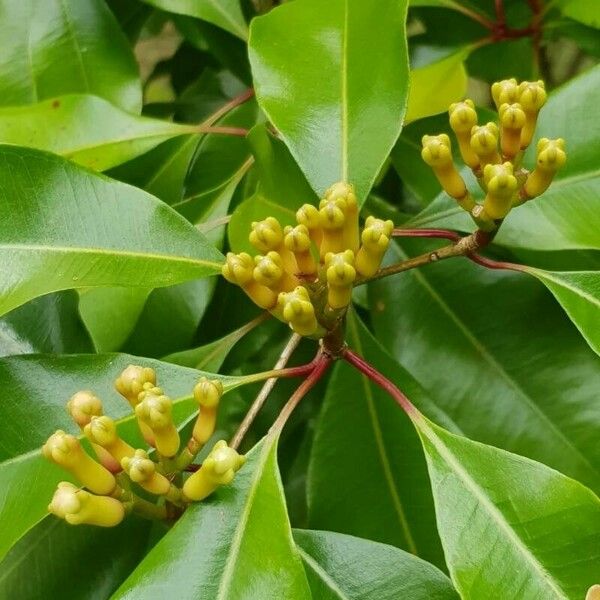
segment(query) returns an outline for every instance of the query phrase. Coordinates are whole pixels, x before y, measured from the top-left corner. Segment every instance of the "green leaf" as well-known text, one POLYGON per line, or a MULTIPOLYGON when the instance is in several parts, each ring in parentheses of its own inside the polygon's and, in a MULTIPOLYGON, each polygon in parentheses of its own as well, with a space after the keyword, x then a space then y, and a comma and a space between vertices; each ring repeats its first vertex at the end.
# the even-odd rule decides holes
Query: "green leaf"
MULTIPOLYGON (((506 219, 494 241, 499 244, 519 248, 541 250, 600 249, 600 181, 598 166, 600 162, 600 122, 595 116, 600 100, 600 66, 597 66, 553 92, 539 115, 536 137, 564 137, 567 149, 567 163, 548 190, 540 197, 514 209, 506 219)), ((470 231, 473 227, 467 214, 445 195, 441 194, 432 204, 410 222, 410 227, 444 227, 470 231)), ((535 149, 535 140, 525 158, 525 166, 531 166, 535 149)), ((477 187, 471 177, 473 188, 477 187)))
POLYGON ((133 569, 141 558, 146 547, 151 523, 134 517, 129 517, 116 528, 105 528, 81 526, 72 526, 59 519, 47 518, 37 525, 14 546, 1 564, 0 579, 0 598, 38 599, 43 591, 43 597, 84 600, 96 600, 100 598, 108 598, 133 569))
POLYGON ((375 11, 369 3, 358 0, 305 0, 285 4, 252 21, 249 49, 256 94, 261 107, 278 130, 315 191, 320 194, 335 181, 345 180, 355 184, 360 201, 364 200, 401 130, 408 92, 408 70, 405 32, 406 0, 380 0, 375 11))
MULTIPOLYGON (((600 491, 600 447, 595 441, 600 435, 600 414, 593 408, 600 386, 600 360, 584 341, 551 296, 538 282, 519 273, 489 270, 459 258, 411 271, 375 284, 369 291, 373 323, 378 339, 429 393, 438 407, 447 413, 467 437, 540 461, 584 483, 596 491, 600 491)), ((391 259, 398 260, 438 248, 441 242, 404 241, 391 247, 391 259)), ((441 422, 425 410, 429 418, 441 422)))
MULTIPOLYGON (((183 422, 198 409, 190 391, 203 372, 148 359, 141 359, 128 355, 105 354, 101 355, 38 356, 8 357, 0 360, 0 386, 12 393, 3 397, 0 408, 0 521, 4 524, 0 541, 0 561, 15 543, 32 527, 47 515, 47 505, 58 482, 67 478, 66 473, 42 457, 40 449, 49 435, 59 428, 74 434, 79 433, 64 409, 69 397, 78 390, 91 389, 102 399, 105 413, 118 420, 120 435, 138 447, 145 447, 137 431, 137 427, 129 406, 114 390, 113 381, 128 364, 142 364, 156 369, 158 380, 168 394, 174 398, 174 417, 177 423, 183 422)), ((228 391, 243 383, 243 379, 203 373, 212 378, 220 378, 228 391)))
POLYGON ((414 418, 425 449, 435 498, 438 526, 452 580, 463 598, 536 598, 570 600, 580 600, 592 584, 597 583, 600 566, 600 500, 589 489, 540 463, 454 435, 428 421, 420 415, 414 418))
POLYGON ((432 565, 410 554, 391 546, 333 532, 294 529, 293 536, 303 560, 314 598, 322 600, 380 600, 384 598, 406 598, 412 600, 432 600, 459 599, 448 578, 432 565))
POLYGON ((450 104, 463 98, 467 89, 467 74, 463 63, 468 53, 468 49, 464 49, 422 67, 412 69, 410 75, 411 83, 405 120, 408 122, 447 111, 450 104))
POLYGON ((12 268, 0 273, 0 315, 31 299, 49 292, 78 287, 114 286, 159 287, 220 272, 222 256, 197 230, 164 204, 142 191, 94 174, 58 157, 35 150, 8 146, 0 146, 0 212, 5 216, 0 223, 0 260, 12 268))
POLYGON ((73 353, 94 351, 90 337, 79 315, 78 308, 78 295, 73 291, 66 291, 47 295, 33 300, 0 318, 0 356, 36 353, 73 353))
POLYGON ((68 95, 27 106, 0 108, 0 142, 51 151, 97 171, 102 171, 120 164, 148 151, 167 139, 198 131, 197 126, 176 124, 167 121, 138 116, 126 112, 99 97, 87 95, 68 95))
POLYGON ((100 96, 125 110, 137 113, 141 110, 142 96, 137 65, 128 42, 111 12, 103 0, 46 0, 41 4, 36 0, 0 0, 0 7, 0 37, 3 41, 3 49, 0 59, 0 105, 27 104, 65 94, 84 93, 100 96))
POLYGON ((229 32, 243 40, 247 40, 248 36, 248 29, 241 9, 239 0, 143 0, 144 2, 168 12, 194 17, 211 23, 229 32))
POLYGON ((311 595, 299 555, 293 541, 277 466, 277 437, 270 434, 248 454, 248 461, 239 472, 231 485, 221 488, 206 501, 190 506, 169 534, 158 543, 112 598, 116 600, 156 597, 168 589, 182 600, 235 600, 243 598, 277 598, 310 599, 311 595))
POLYGON ((587 0, 560 0, 559 5, 561 10, 564 15, 592 27, 600 28, 600 15, 598 11, 598 7, 592 2, 592 3, 587 0))
POLYGON ((284 225, 295 224, 295 212, 304 203, 317 203, 317 198, 300 169, 283 142, 270 134, 264 124, 259 124, 252 129, 248 136, 248 141, 252 149, 259 178, 259 184, 257 192, 238 206, 234 212, 228 227, 228 239, 233 250, 237 252, 244 251, 256 254, 255 250, 248 240, 251 223, 273 215, 284 225))
MULTIPOLYGON (((435 528, 435 518, 425 463, 420 443, 409 420, 388 395, 341 360, 333 372, 316 428, 308 474, 308 492, 309 526, 314 529, 326 529, 350 534, 397 546, 439 565, 443 564, 440 545, 435 528)), ((442 418, 420 386, 386 354, 354 315, 349 316, 347 338, 349 345, 371 363, 394 379, 422 407, 429 406, 429 413, 442 418)))
POLYGON ((215 372, 219 371, 225 359, 235 344, 256 326, 256 321, 251 322, 214 341, 199 347, 170 354, 162 358, 163 361, 193 368, 215 372))
POLYGON ((524 271, 538 278, 552 293, 565 310, 589 344, 596 352, 600 355, 600 272, 590 271, 556 272, 543 270, 530 267, 525 267, 524 271))
POLYGON ((151 290, 147 288, 121 287, 101 287, 97 288, 87 288, 80 291, 80 314, 92 338, 97 352, 113 352, 119 350, 132 332, 144 308, 146 301, 151 290))

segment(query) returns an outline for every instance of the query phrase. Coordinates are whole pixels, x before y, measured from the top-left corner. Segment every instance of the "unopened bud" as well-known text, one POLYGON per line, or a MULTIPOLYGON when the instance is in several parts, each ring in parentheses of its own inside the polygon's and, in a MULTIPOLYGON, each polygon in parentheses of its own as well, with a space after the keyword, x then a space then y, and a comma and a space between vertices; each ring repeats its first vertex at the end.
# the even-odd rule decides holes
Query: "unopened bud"
POLYGON ((497 109, 499 109, 502 104, 506 103, 510 104, 518 101, 519 95, 519 86, 516 79, 513 78, 493 83, 491 87, 491 94, 497 109))
POLYGON ((460 201, 468 197, 467 189, 463 179, 455 168, 452 158, 451 145, 449 137, 445 134, 434 136, 425 135, 422 139, 423 148, 421 154, 422 158, 432 169, 443 189, 452 197, 460 201))
POLYGON ((254 280, 259 284, 268 288, 278 294, 280 291, 288 291, 294 288, 298 284, 298 280, 284 269, 283 261, 279 253, 271 250, 265 257, 260 255, 255 257, 255 267, 253 273, 254 280))
POLYGON ((343 249, 350 249, 356 252, 359 246, 358 203, 353 186, 345 182, 339 182, 332 185, 325 193, 324 200, 331 202, 342 200, 344 204, 344 214, 345 218, 343 235, 344 239, 343 249))
POLYGON ((498 152, 498 127, 494 122, 489 122, 482 126, 474 127, 471 132, 471 137, 470 144, 472 149, 479 158, 481 170, 483 170, 487 164, 497 164, 501 162, 501 158, 498 152))
POLYGON ((288 323, 293 330, 300 335, 307 336, 313 335, 318 330, 318 323, 315 315, 315 311, 306 287, 298 286, 293 292, 279 294, 278 304, 283 320, 288 323))
POLYGON ((98 494, 109 494, 115 489, 116 481, 113 474, 86 454, 79 441, 76 437, 59 429, 49 438, 42 448, 42 452, 46 458, 73 474, 85 487, 98 494))
POLYGON ((295 256, 299 271, 302 275, 314 275, 317 270, 315 262, 311 253, 311 241, 309 231, 305 225, 298 225, 294 227, 289 226, 285 228, 285 234, 284 243, 287 249, 291 251, 295 256))
POLYGON ((595 584, 589 588, 586 594, 585 600, 600 600, 600 584, 595 584))
POLYGON ((526 121, 526 116, 519 103, 508 104, 507 103, 500 105, 499 113, 501 129, 501 147, 504 157, 511 159, 515 157, 520 150, 521 146, 521 133, 526 121))
POLYGON ((277 294, 265 286, 261 285, 254 280, 253 276, 255 265, 254 259, 249 254, 245 253, 236 254, 229 252, 226 257, 226 262, 222 268, 222 275, 230 282, 239 285, 245 292, 259 307, 267 309, 271 308, 276 304, 277 298, 277 294))
POLYGON ((179 448, 180 441, 178 432, 173 422, 172 415, 172 400, 163 394, 161 388, 153 388, 155 389, 145 391, 140 394, 140 401, 135 410, 137 418, 151 429, 154 435, 154 444, 157 450, 162 456, 171 457, 175 455, 179 448))
POLYGON ((122 468, 132 481, 139 485, 148 492, 158 495, 166 495, 171 487, 170 481, 163 475, 157 472, 155 463, 151 460, 146 452, 141 449, 137 449, 131 457, 124 457, 121 462, 122 468))
POLYGON ((320 246, 322 239, 321 219, 318 208, 310 204, 304 204, 296 213, 296 219, 299 224, 305 226, 309 233, 311 239, 318 248, 320 246))
POLYGON ((389 245, 394 223, 390 220, 386 221, 369 216, 366 221, 364 229, 361 236, 362 244, 356 256, 355 265, 357 272, 364 277, 369 277, 375 274, 379 268, 384 255, 389 245))
MULTIPOLYGON (((222 383, 218 380, 209 380, 203 376, 196 385, 193 392, 195 400, 198 402, 200 411, 195 423, 192 436, 199 448, 206 443, 214 433, 216 425, 217 413, 220 400, 223 394, 223 388, 222 383)), ((195 455, 196 445, 189 449, 195 455)))
POLYGON ((203 462, 201 468, 190 476, 186 481, 183 488, 183 492, 185 497, 190 500, 197 501, 203 500, 215 491, 219 486, 228 484, 232 482, 237 471, 239 470, 246 460, 244 456, 237 453, 235 449, 229 447, 225 441, 221 440, 215 444, 214 448, 203 462))
POLYGON ((319 211, 323 236, 320 248, 320 255, 322 259, 329 252, 341 252, 344 248, 344 227, 346 218, 345 214, 346 206, 344 199, 339 199, 335 200, 321 200, 319 211))
POLYGON ((472 169, 479 167, 479 159, 470 146, 471 131, 473 127, 477 125, 478 118, 472 100, 466 99, 465 101, 451 104, 449 108, 449 117, 450 125, 456 136, 463 162, 472 169))
POLYGON ((517 181, 513 174, 513 166, 511 162, 507 162, 497 165, 486 165, 484 172, 484 178, 487 188, 487 192, 483 206, 485 213, 494 220, 504 218, 511 209, 513 200, 518 186, 517 181))
POLYGON ((100 416, 98 417, 93 417, 90 422, 84 429, 85 434, 91 442, 104 448, 120 464, 123 458, 127 456, 132 456, 135 449, 120 438, 117 432, 115 423, 109 416, 100 416))
POLYGON ((74 394, 67 403, 67 410, 75 422, 82 428, 89 423, 93 416, 100 416, 104 413, 101 401, 92 391, 79 391, 74 394))
POLYGON ((546 137, 539 140, 537 147, 537 154, 536 167, 526 180, 523 191, 526 198, 532 198, 540 195, 545 192, 551 183, 556 173, 566 163, 565 143, 563 139, 550 140, 546 137))
POLYGON ((525 113, 526 117, 526 121, 521 133, 521 148, 523 149, 529 146, 532 140, 536 126, 538 113, 546 101, 547 95, 543 80, 535 82, 530 82, 524 81, 519 86, 519 96, 518 101, 525 113))
POLYGON ((123 519, 125 515, 125 509, 122 503, 114 498, 94 495, 67 482, 60 482, 48 507, 48 511, 53 514, 73 525, 85 524, 106 527, 112 527, 118 525, 123 519))
POLYGON ((115 381, 115 388, 131 405, 134 409, 138 401, 138 395, 142 390, 145 383, 156 384, 156 374, 154 369, 135 365, 128 365, 115 381))
POLYGON ((353 284, 356 278, 356 271, 354 265, 354 254, 351 250, 347 250, 339 253, 328 253, 325 258, 326 275, 328 286, 328 303, 331 308, 336 309, 344 308, 350 304, 353 284))
POLYGON ((252 228, 249 238, 250 243, 260 252, 266 253, 272 250, 278 250, 281 246, 283 242, 283 230, 278 220, 273 217, 268 217, 262 221, 256 222, 252 222, 251 226, 252 228))

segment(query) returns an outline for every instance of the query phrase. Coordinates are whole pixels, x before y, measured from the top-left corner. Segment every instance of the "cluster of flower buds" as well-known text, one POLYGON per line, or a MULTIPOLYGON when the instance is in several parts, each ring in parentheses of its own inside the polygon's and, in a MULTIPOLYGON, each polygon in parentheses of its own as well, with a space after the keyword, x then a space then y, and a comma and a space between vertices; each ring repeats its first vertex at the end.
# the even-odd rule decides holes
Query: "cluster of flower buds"
POLYGON ((483 204, 477 203, 468 190, 453 161, 451 143, 448 135, 425 135, 422 140, 422 158, 432 169, 444 190, 465 210, 469 212, 480 228, 490 231, 494 230, 513 207, 542 194, 550 185, 555 174, 565 164, 564 140, 541 138, 537 145, 536 165, 532 173, 521 166, 524 151, 530 145, 535 131, 538 115, 547 98, 543 81, 518 83, 514 78, 492 84, 491 91, 499 116, 499 123, 490 122, 480 125, 473 102, 469 99, 451 105, 449 109, 450 126, 454 133, 463 162, 472 170, 485 194, 483 204))
POLYGON ((180 436, 172 417, 172 401, 156 384, 156 375, 153 369, 129 365, 115 381, 115 389, 132 405, 142 437, 155 451, 152 456, 144 449, 135 448, 120 437, 115 421, 103 414, 102 401, 90 391, 76 392, 67 403, 68 412, 91 445, 95 458, 86 452, 79 437, 59 430, 52 434, 42 448, 44 457, 69 472, 80 487, 68 482, 60 482, 48 508, 50 512, 72 524, 87 524, 107 527, 119 524, 128 512, 135 511, 147 516, 166 518, 168 503, 180 511, 190 502, 204 499, 222 485, 229 484, 245 461, 245 457, 240 455, 224 441, 217 442, 200 467, 188 475, 187 468, 214 434, 219 404, 224 390, 221 382, 202 377, 194 388, 193 395, 200 408, 188 444, 180 452, 180 436), (136 495, 135 486, 159 498, 154 504, 136 495), (173 480, 183 481, 183 486, 178 487, 173 480))
POLYGON ((229 282, 239 285, 254 302, 290 326, 297 334, 321 339, 333 321, 342 317, 351 301, 353 286, 358 278, 370 277, 377 272, 390 241, 394 223, 372 217, 368 217, 361 235, 359 227, 359 208, 353 187, 345 183, 336 183, 327 190, 318 207, 308 204, 303 205, 296 213, 297 225, 284 227, 273 216, 252 224, 248 241, 261 253, 253 258, 247 253, 228 253, 222 274, 229 282))

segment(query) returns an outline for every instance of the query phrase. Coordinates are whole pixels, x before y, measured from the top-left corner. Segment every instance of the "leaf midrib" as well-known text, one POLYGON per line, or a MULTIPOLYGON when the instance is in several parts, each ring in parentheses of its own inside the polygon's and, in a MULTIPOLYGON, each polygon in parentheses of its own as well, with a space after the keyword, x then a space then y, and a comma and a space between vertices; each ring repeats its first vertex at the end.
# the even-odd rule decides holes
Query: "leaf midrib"
MULTIPOLYGON (((564 280, 554 276, 554 272, 531 268, 529 268, 525 271, 541 279, 546 279, 572 292, 576 295, 581 297, 600 308, 600 299, 569 283, 564 280)), ((578 273, 586 273, 588 272, 575 271, 573 272, 568 272, 569 275, 574 275, 578 273)), ((600 272, 597 273, 600 280, 600 272)))
POLYGON ((319 577, 332 592, 341 600, 353 600, 342 591, 339 587, 337 583, 329 574, 311 555, 306 552, 296 543, 297 550, 302 558, 319 577))
POLYGON ((442 458, 463 483, 466 489, 470 491, 482 507, 486 509, 492 520, 498 524, 499 530, 504 532, 509 542, 509 546, 518 549, 520 553, 540 576, 546 587, 556 594, 557 599, 570 600, 562 589, 558 587, 551 575, 530 551, 528 547, 511 526, 497 506, 489 499, 485 492, 461 465, 458 459, 437 435, 433 429, 423 420, 419 422, 418 428, 434 446, 442 458))
POLYGON ((197 265, 210 266, 220 270, 222 265, 217 262, 174 255, 150 253, 93 247, 70 246, 58 246, 27 244, 14 244, 0 243, 0 251, 4 250, 41 251, 60 254, 62 253, 85 254, 96 254, 112 256, 118 256, 166 261, 188 263, 197 265))

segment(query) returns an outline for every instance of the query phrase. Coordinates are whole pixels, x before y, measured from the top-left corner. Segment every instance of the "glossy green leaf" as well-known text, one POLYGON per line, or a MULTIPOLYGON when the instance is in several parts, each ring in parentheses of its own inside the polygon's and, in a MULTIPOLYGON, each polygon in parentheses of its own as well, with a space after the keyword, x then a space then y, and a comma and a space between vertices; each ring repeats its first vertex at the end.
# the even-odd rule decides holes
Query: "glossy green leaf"
POLYGON ((78 163, 98 171, 102 171, 131 159, 153 148, 168 139, 198 130, 194 125, 181 125, 162 120, 152 119, 127 113, 99 97, 87 95, 68 95, 27 106, 0 108, 0 142, 47 150, 66 157, 78 163))
POLYGON ((143 0, 144 2, 168 12, 194 17, 206 21, 224 29, 245 41, 248 36, 248 30, 240 5, 240 0, 143 0))
MULTIPOLYGON (((565 138, 567 150, 567 162, 549 189, 541 196, 513 210, 503 224, 494 242, 512 247, 539 250, 600 249, 600 180, 598 166, 600 159, 600 122, 596 117, 596 111, 600 101, 600 66, 597 66, 552 93, 538 120, 536 137, 565 138)), ((432 204, 410 222, 411 227, 445 227, 471 231, 473 227, 467 214, 445 195, 441 194, 432 204)), ((535 142, 524 160, 526 166, 532 166, 535 142)), ((471 177, 470 182, 474 189, 477 185, 471 177)))
POLYGON ((252 21, 249 49, 256 94, 262 108, 279 131, 315 191, 320 195, 335 181, 346 180, 355 184, 360 201, 364 200, 400 132, 408 96, 408 70, 405 34, 406 0, 379 0, 376 10, 368 3, 357 0, 305 0, 285 4, 252 21))
MULTIPOLYGON (((409 420, 390 397, 347 364, 341 362, 336 366, 330 381, 316 428, 308 474, 308 492, 309 526, 314 529, 324 529, 342 532, 390 544, 407 550, 438 565, 443 565, 441 550, 435 529, 435 519, 425 462, 419 441, 409 420)), ((434 408, 423 389, 387 355, 356 317, 351 315, 348 322, 347 341, 352 348, 394 380, 416 402, 438 418, 443 418, 434 408)))
POLYGON ((293 535, 304 563, 314 598, 322 600, 388 600, 404 598, 412 600, 434 600, 459 599, 448 578, 432 565, 410 554, 391 546, 347 535, 332 532, 295 529, 293 535))
POLYGON ((464 60, 468 54, 468 50, 461 50, 434 62, 411 70, 410 77, 410 90, 405 120, 408 122, 447 111, 450 104, 460 100, 464 97, 467 87, 467 75, 464 65, 464 60))
POLYGON ((92 341, 79 315, 78 308, 78 297, 75 291, 66 291, 47 295, 31 301, 0 318, 0 356, 36 353, 73 353, 93 351, 92 341))
POLYGON ((248 141, 252 149, 259 179, 259 184, 257 192, 238 206, 234 212, 228 227, 229 244, 235 252, 245 251, 255 255, 256 250, 248 241, 251 222, 264 219, 269 216, 274 216, 284 225, 296 224, 295 212, 304 203, 317 203, 317 198, 297 164, 284 143, 271 135, 264 124, 259 124, 252 129, 248 136, 248 141))
MULTIPOLYGON (((25 356, 0 359, 0 385, 11 393, 3 396, 0 406, 0 520, 3 525, 0 541, 0 561, 15 543, 32 527, 47 515, 47 505, 58 482, 67 478, 66 473, 43 458, 40 449, 49 435, 59 428, 74 434, 79 432, 66 413, 65 404, 69 397, 78 390, 91 389, 102 399, 105 413, 119 420, 119 428, 122 436, 138 447, 144 447, 129 406, 114 390, 113 381, 128 364, 143 364, 156 369, 158 382, 174 400, 174 418, 178 424, 184 421, 198 408, 190 392, 203 372, 157 361, 123 354, 105 354, 101 355, 77 355, 54 357, 25 356)), ((203 373, 208 376, 221 378, 227 391, 243 383, 243 379, 203 373)))
POLYGON ((101 287, 81 289, 79 307, 82 318, 92 338, 97 352, 111 352, 118 351, 131 334, 148 298, 151 290, 147 288, 125 287, 101 287))
POLYGON ((116 528, 104 528, 81 526, 74 527, 59 519, 47 518, 37 525, 14 546, 0 565, 0 597, 24 600, 39 598, 41 593, 45 598, 60 598, 64 600, 96 600, 109 597, 132 570, 142 557, 148 541, 151 522, 129 517, 116 528))
POLYGON ((80 287, 106 286, 159 287, 220 272, 222 256, 199 232, 165 205, 142 191, 94 174, 58 157, 35 150, 8 146, 0 146, 0 212, 5 215, 0 224, 0 260, 12 268, 0 272, 0 313, 4 313, 30 299, 52 291, 80 287), (125 199, 128 207, 127 214, 122 210, 125 199))
POLYGON ((0 105, 27 104, 65 94, 84 93, 100 96, 125 110, 139 113, 143 104, 137 65, 128 43, 115 18, 103 0, 45 0, 41 3, 36 0, 1 0, 0 5, 0 37, 3 41, 3 49, 0 59, 0 105))
POLYGON ((581 484, 537 462, 450 433, 419 416, 414 419, 425 448, 435 499, 438 526, 451 576, 462 598, 538 598, 564 600, 581 600, 591 585, 597 582, 600 565, 600 499, 581 484))
MULTIPOLYGON (((459 257, 378 282, 370 290, 373 324, 379 340, 430 394, 437 406, 448 414, 468 437, 537 460, 581 481, 596 491, 600 490, 600 448, 595 441, 600 435, 600 418, 595 402, 600 386, 600 359, 587 345, 543 286, 525 274, 488 270, 459 257)), ((390 259, 395 261, 439 247, 440 242, 404 241, 392 247, 390 259)), ((441 422, 425 411, 429 418, 441 422)))
POLYGON ((302 563, 293 541, 277 466, 277 437, 269 435, 249 453, 247 462, 238 473, 233 483, 220 489, 210 499, 190 507, 168 535, 151 551, 114 596, 114 600, 158 597, 167 589, 183 600, 237 600, 243 598, 291 598, 299 600, 311 598, 302 563))
POLYGON ((539 279, 552 293, 564 309, 593 349, 600 355, 600 272, 590 271, 556 272, 527 267, 525 271, 539 279))

